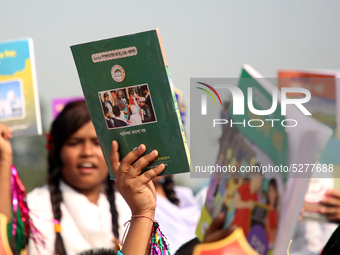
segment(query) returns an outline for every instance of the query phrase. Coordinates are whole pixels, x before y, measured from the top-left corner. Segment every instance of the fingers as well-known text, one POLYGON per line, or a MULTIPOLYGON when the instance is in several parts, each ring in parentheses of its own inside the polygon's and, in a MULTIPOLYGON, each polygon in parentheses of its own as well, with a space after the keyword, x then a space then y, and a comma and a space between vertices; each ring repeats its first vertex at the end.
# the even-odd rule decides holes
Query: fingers
POLYGON ((340 198, 338 197, 329 197, 324 199, 321 201, 321 205, 322 204, 333 206, 337 206, 340 207, 340 198))
POLYGON ((206 243, 211 242, 215 242, 223 239, 230 235, 236 228, 236 226, 231 226, 231 227, 224 229, 222 229, 210 234, 211 235, 206 236, 203 242, 206 243))
MULTIPOLYGON (((143 169, 150 163, 155 159, 156 159, 158 155, 158 151, 157 150, 153 150, 152 152, 138 159, 132 166, 127 173, 127 175, 132 176, 136 176, 140 175, 143 169)), ((145 145, 142 145, 135 151, 139 150, 139 152, 136 152, 136 155, 144 153, 146 148, 145 149, 145 145), (144 147, 141 147, 142 146, 144 147)), ((132 152, 134 152, 133 150, 132 152)))
POLYGON ((138 148, 136 148, 127 154, 123 159, 121 163, 122 164, 125 166, 130 166, 145 152, 146 148, 144 144, 140 144, 138 148))
POLYGON ((213 221, 207 230, 205 234, 204 240, 203 242, 205 243, 210 242, 214 242, 222 239, 230 235, 236 228, 236 226, 232 226, 228 228, 224 229, 223 230, 223 226, 225 219, 225 215, 224 213, 220 213, 217 218, 213 221))
POLYGON ((321 206, 320 210, 319 211, 324 214, 330 215, 331 214, 335 214, 339 212, 340 212, 340 208, 335 207, 331 207, 321 206))
POLYGON ((112 141, 112 145, 110 157, 111 163, 112 168, 115 176, 118 177, 118 171, 120 164, 119 146, 117 141, 113 140, 115 141, 112 141))
POLYGON ((337 212, 337 213, 330 215, 328 215, 328 219, 331 221, 338 223, 339 223, 340 219, 340 212, 337 212))
POLYGON ((213 220, 213 221, 209 227, 206 231, 205 235, 208 235, 222 228, 223 226, 223 225, 225 218, 225 213, 220 213, 217 218, 213 220))
MULTIPOLYGON (((150 153, 142 157, 143 153, 145 152, 146 148, 144 144, 142 144, 137 148, 127 154, 122 161, 120 161, 119 150, 119 146, 117 141, 112 141, 112 147, 110 156, 112 168, 116 178, 120 177, 126 174, 132 177, 139 176, 143 169, 158 156, 158 151, 154 150, 150 153)), ((160 166, 150 170, 151 172, 143 176, 146 182, 147 179, 151 179, 158 175, 158 174, 164 170, 164 166, 162 163, 160 166)))
POLYGON ((12 128, 8 127, 7 125, 1 124, 0 125, 0 129, 1 137, 3 137, 5 139, 10 139, 12 138, 12 134, 13 132, 12 128))
POLYGON ((322 206, 319 211, 319 212, 324 214, 328 216, 326 217, 331 221, 339 223, 340 219, 340 208, 338 207, 332 207, 322 206))
POLYGON ((326 194, 326 195, 331 196, 332 196, 336 197, 340 199, 340 191, 339 191, 335 189, 331 189, 333 190, 329 190, 326 194))
POLYGON ((143 184, 146 184, 151 180, 157 176, 165 169, 165 165, 163 164, 161 164, 156 167, 147 171, 140 176, 140 180, 141 179, 143 184))
POLYGON ((303 215, 302 215, 304 211, 304 210, 303 206, 300 210, 300 214, 298 218, 298 221, 301 221, 303 219, 303 215))

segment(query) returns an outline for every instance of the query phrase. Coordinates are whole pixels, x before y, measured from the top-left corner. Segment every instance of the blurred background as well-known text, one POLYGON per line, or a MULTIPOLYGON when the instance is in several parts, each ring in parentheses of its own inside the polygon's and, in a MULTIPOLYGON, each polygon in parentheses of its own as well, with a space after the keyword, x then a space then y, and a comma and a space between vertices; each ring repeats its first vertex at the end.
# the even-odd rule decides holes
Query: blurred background
MULTIPOLYGON (((153 0, 139 1, 77 0, 69 1, 61 0, 57 1, 45 0, 17 1, 2 0, 0 4, 0 22, 1 26, 0 41, 29 37, 34 40, 37 74, 44 132, 48 132, 52 118, 51 99, 56 98, 83 95, 70 49, 71 45, 157 28, 160 30, 173 82, 175 86, 183 92, 183 100, 187 106, 190 101, 189 90, 190 78, 199 77, 222 77, 235 78, 239 76, 242 64, 248 63, 266 77, 275 79, 278 69, 340 69, 340 35, 339 30, 340 18, 339 13, 340 1, 329 0, 321 1, 314 0, 286 1, 245 0, 213 1, 159 1, 153 0)), ((42 185, 45 181, 46 163, 45 136, 12 139, 16 165, 28 192, 34 187, 42 185)), ((195 191, 201 186, 204 181, 190 179, 186 174, 185 178, 176 178, 178 183, 192 186, 195 191)), ((190 142, 190 109, 188 108, 185 128, 190 142)))

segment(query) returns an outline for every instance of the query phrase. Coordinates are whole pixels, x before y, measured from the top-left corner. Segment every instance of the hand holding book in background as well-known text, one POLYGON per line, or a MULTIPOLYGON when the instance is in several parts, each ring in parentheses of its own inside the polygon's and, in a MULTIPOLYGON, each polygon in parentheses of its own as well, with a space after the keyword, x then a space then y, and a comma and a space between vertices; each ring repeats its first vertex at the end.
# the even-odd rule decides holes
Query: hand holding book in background
POLYGON ((329 190, 326 194, 326 196, 321 202, 321 204, 320 213, 325 214, 329 220, 335 223, 340 224, 340 191, 335 189, 331 189, 333 190, 329 190))

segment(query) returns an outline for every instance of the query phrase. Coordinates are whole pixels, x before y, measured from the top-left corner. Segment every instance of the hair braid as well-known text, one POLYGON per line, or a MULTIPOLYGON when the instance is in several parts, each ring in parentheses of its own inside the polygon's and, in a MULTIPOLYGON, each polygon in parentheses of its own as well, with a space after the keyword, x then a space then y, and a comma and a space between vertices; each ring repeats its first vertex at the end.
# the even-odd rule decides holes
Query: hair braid
MULTIPOLYGON (((52 207, 53 215, 54 219, 58 221, 59 223, 61 222, 62 212, 60 206, 61 203, 63 199, 62 198, 62 194, 59 188, 60 172, 61 171, 54 171, 54 175, 48 176, 50 177, 48 180, 50 195, 52 207)), ((56 254, 66 254, 66 252, 61 234, 59 233, 61 232, 56 232, 55 251, 56 254)))
POLYGON ((179 200, 176 196, 176 194, 174 188, 174 182, 171 175, 167 176, 166 176, 163 183, 162 182, 162 186, 164 190, 165 194, 169 201, 176 205, 179 205, 179 200))
POLYGON ((118 240, 119 238, 119 234, 118 230, 119 228, 118 219, 118 214, 115 203, 115 195, 114 190, 115 184, 113 180, 110 180, 109 174, 107 178, 106 177, 105 188, 105 193, 108 200, 110 204, 110 208, 112 223, 112 231, 114 235, 118 240))

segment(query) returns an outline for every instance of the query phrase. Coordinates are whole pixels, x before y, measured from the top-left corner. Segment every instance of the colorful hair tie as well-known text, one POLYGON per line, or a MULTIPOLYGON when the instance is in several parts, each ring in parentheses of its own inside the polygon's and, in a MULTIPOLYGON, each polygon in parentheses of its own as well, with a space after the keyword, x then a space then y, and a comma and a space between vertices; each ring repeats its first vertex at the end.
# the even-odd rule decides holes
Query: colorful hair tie
POLYGON ((13 243, 16 239, 18 219, 19 216, 24 224, 25 231, 24 229, 24 234, 33 241, 37 250, 38 250, 37 245, 41 245, 45 247, 44 237, 34 225, 32 220, 30 217, 30 211, 27 205, 26 198, 25 188, 20 179, 16 169, 14 165, 11 166, 11 187, 12 203, 14 216, 13 221, 12 227, 13 243))
POLYGON ((55 231, 56 233, 60 233, 61 231, 61 227, 59 221, 56 219, 53 220, 55 231))
POLYGON ((47 144, 45 146, 46 150, 49 151, 51 150, 51 146, 53 142, 53 138, 49 133, 45 133, 46 141, 47 139, 47 144))

